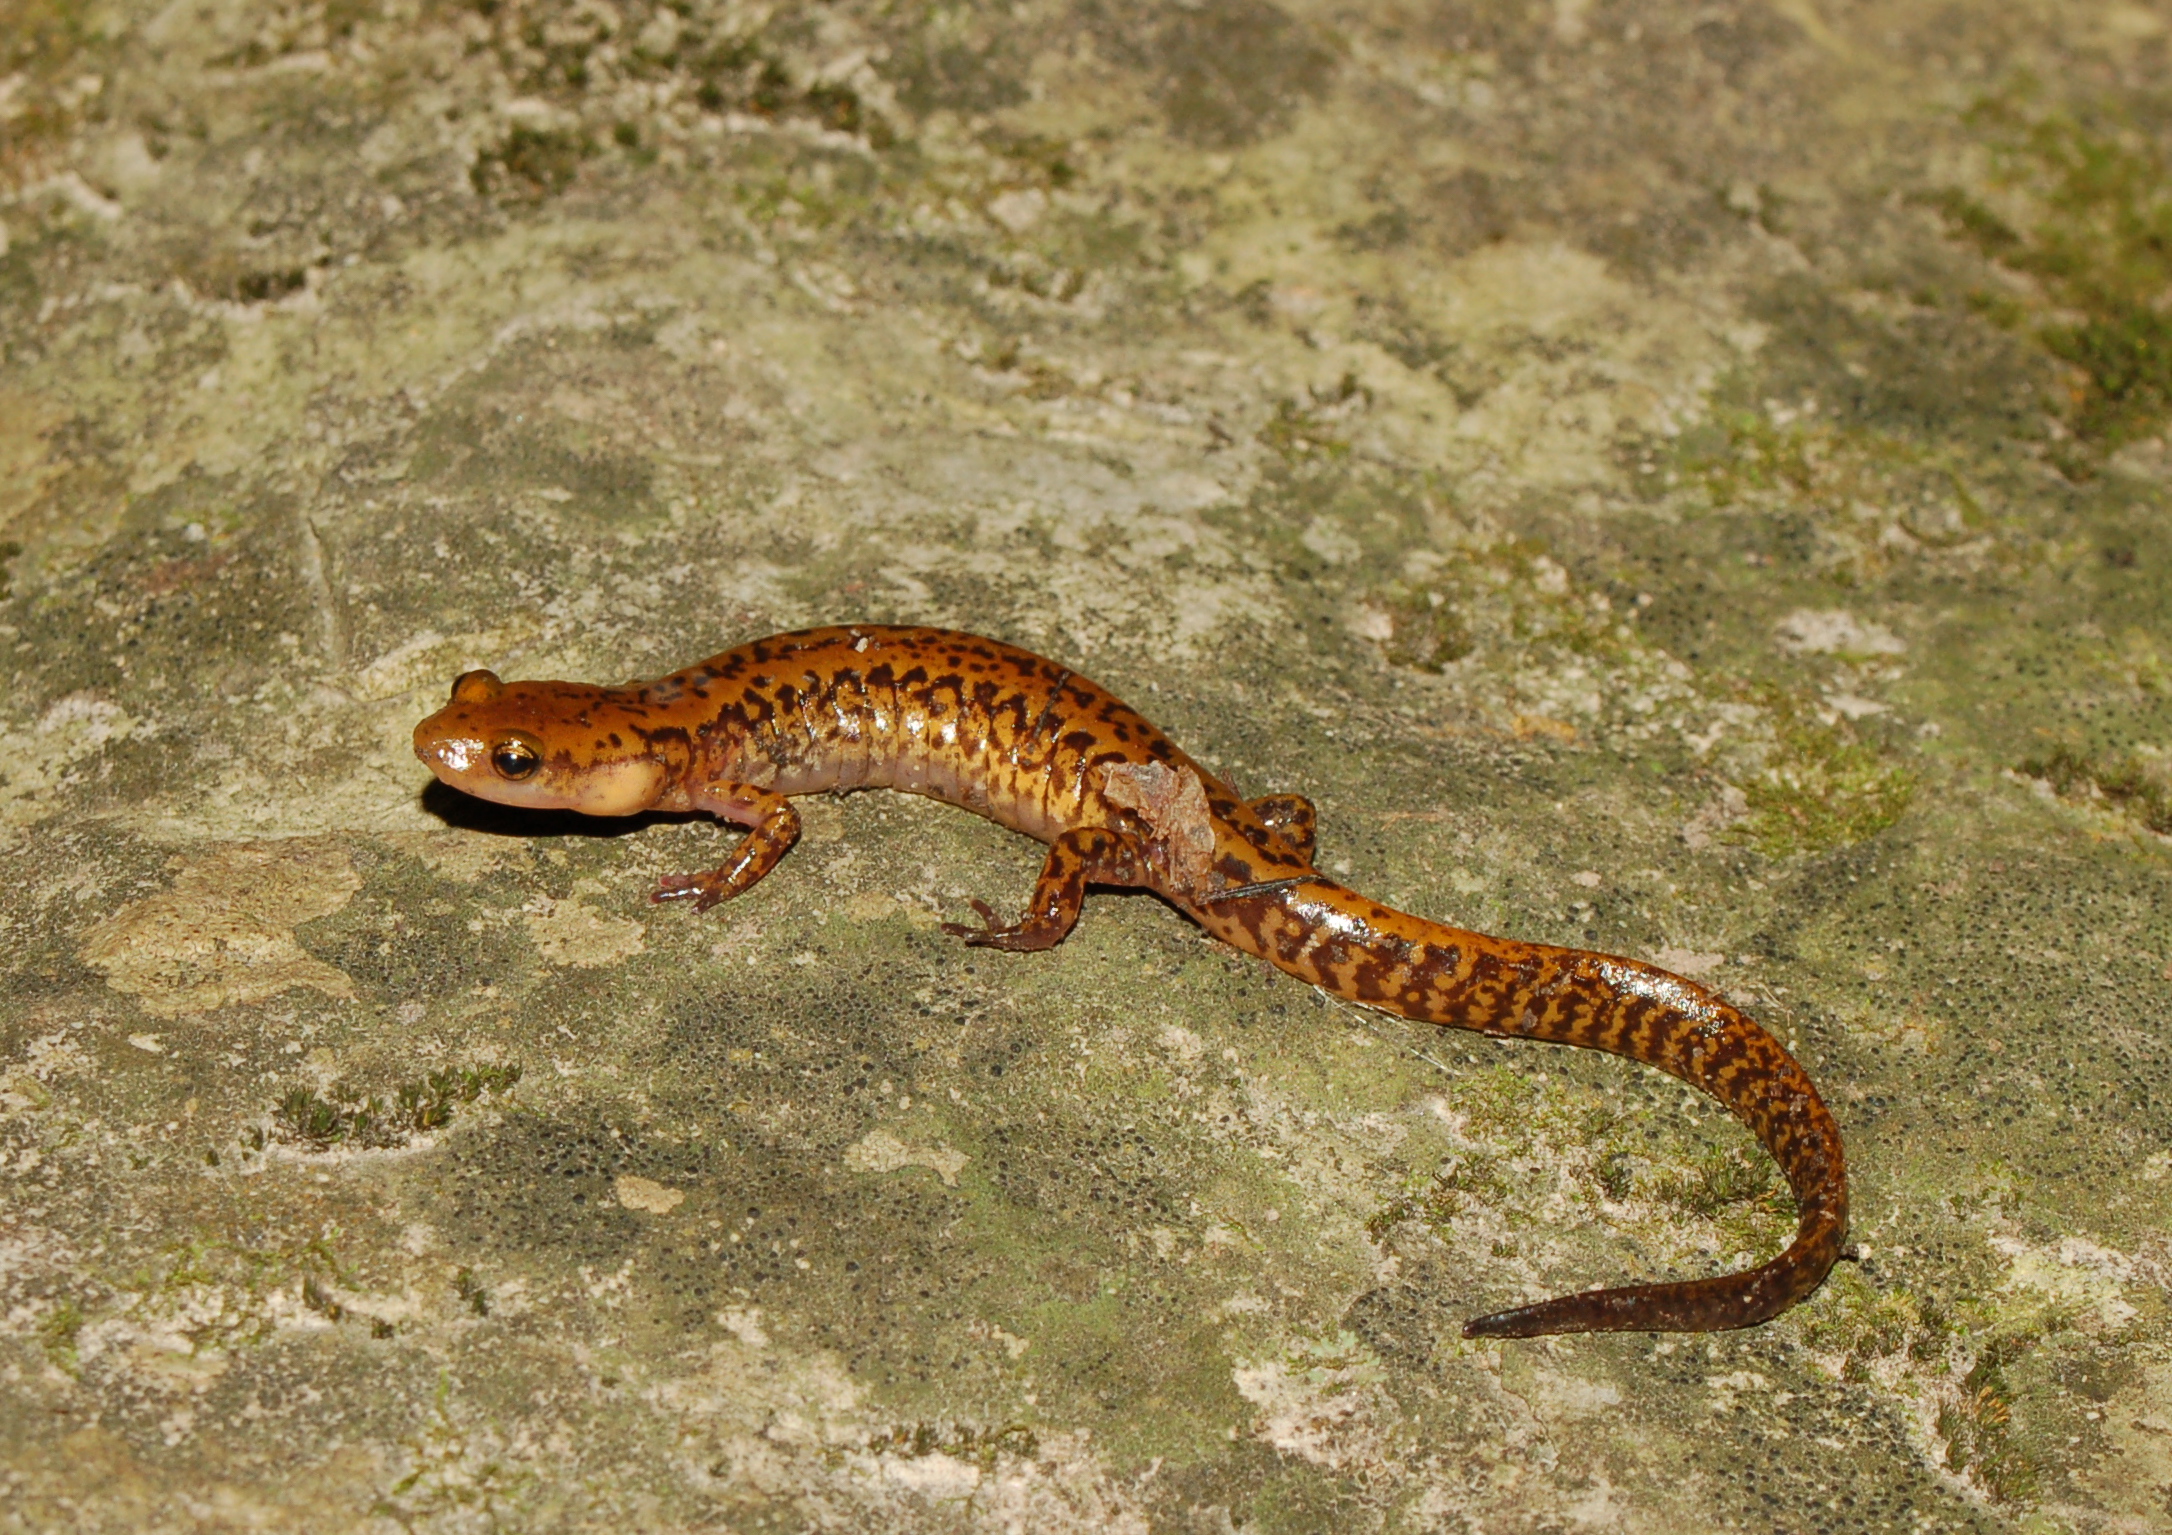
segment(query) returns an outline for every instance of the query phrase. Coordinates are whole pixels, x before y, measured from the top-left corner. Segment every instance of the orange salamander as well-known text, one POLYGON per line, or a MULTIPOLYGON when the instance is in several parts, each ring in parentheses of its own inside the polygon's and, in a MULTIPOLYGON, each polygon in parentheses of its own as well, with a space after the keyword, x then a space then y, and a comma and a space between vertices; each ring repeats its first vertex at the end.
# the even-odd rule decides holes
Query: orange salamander
POLYGON ((664 879, 650 898, 708 908, 748 889, 778 864, 801 830, 790 796, 885 786, 961 805, 1050 846, 1024 917, 1008 924, 977 900, 982 926, 944 925, 969 944, 1016 951, 1049 949, 1073 928, 1089 885, 1150 889, 1218 938, 1336 996, 1412 1020, 1608 1051, 1662 1069, 1711 1095, 1754 1132, 1785 1174, 1799 1203, 1799 1230, 1787 1250, 1761 1266, 1709 1278, 1581 1292, 1471 1320, 1464 1335, 1491 1338, 1602 1331, 1711 1331, 1763 1323, 1814 1291, 1841 1253, 1848 1219, 1845 1160, 1837 1125, 1804 1070, 1772 1036, 1711 989, 1636 960, 1464 931, 1375 904, 1314 868, 1314 807, 1295 794, 1246 799, 1125 704, 1071 669, 998 641, 932 628, 848 624, 757 639, 654 682, 616 687, 502 680, 485 670, 459 676, 446 706, 415 727, 415 752, 444 783, 489 801, 610 816, 650 811, 704 812, 746 828, 746 837, 719 869, 664 879))

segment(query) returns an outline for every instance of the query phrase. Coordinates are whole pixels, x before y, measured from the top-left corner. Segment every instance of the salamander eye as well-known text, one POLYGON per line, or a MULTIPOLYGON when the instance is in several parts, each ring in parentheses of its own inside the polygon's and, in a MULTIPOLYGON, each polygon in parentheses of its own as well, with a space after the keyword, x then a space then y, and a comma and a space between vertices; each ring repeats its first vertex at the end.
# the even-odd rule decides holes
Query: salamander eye
POLYGON ((521 736, 510 736, 496 742, 491 748, 491 762, 498 774, 505 779, 519 781, 532 776, 540 767, 541 755, 535 743, 521 736))

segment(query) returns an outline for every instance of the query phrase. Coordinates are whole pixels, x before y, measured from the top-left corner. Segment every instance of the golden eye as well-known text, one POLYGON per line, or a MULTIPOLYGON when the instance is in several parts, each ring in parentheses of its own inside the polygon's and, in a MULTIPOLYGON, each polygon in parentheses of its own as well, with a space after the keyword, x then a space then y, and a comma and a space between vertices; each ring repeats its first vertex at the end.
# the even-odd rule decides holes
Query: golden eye
POLYGON ((498 774, 505 779, 518 781, 532 776, 540 767, 541 755, 535 744, 521 737, 511 736, 498 741, 491 749, 491 762, 498 774))

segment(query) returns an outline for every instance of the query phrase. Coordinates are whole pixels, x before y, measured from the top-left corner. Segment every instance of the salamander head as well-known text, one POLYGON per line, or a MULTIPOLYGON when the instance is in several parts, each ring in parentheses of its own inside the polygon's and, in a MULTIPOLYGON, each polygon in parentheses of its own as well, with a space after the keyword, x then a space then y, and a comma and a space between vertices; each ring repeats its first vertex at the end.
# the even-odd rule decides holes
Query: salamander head
POLYGON ((632 814, 655 806, 675 776, 668 754, 637 726, 637 717, 618 691, 562 682, 502 682, 489 671, 469 671, 455 680, 448 705, 415 726, 414 753, 446 784, 482 799, 521 807, 571 810, 598 816, 632 814))

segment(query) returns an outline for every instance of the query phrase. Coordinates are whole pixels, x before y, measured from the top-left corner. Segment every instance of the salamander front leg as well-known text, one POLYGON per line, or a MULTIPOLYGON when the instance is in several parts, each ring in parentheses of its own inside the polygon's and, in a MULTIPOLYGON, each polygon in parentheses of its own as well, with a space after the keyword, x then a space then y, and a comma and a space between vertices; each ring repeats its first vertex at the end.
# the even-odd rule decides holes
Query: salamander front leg
POLYGON ((717 868, 697 875, 664 876, 649 899, 654 903, 692 898, 696 912, 702 912, 745 891, 769 873, 797 840, 801 827, 800 819, 787 799, 765 790, 735 783, 710 784, 693 796, 695 808, 749 829, 733 858, 717 868))
POLYGON ((1102 828, 1080 828, 1064 833, 1053 845, 1022 920, 1003 926, 992 909, 978 898, 971 902, 985 925, 980 928, 946 922, 942 929, 972 945, 1024 952, 1049 949, 1065 937, 1079 918, 1087 885, 1141 886, 1149 883, 1143 847, 1129 835, 1102 828))
POLYGON ((1264 795, 1247 803, 1247 808, 1262 821, 1278 832, 1295 853, 1309 864, 1315 855, 1316 812, 1311 800, 1299 795, 1264 795))

